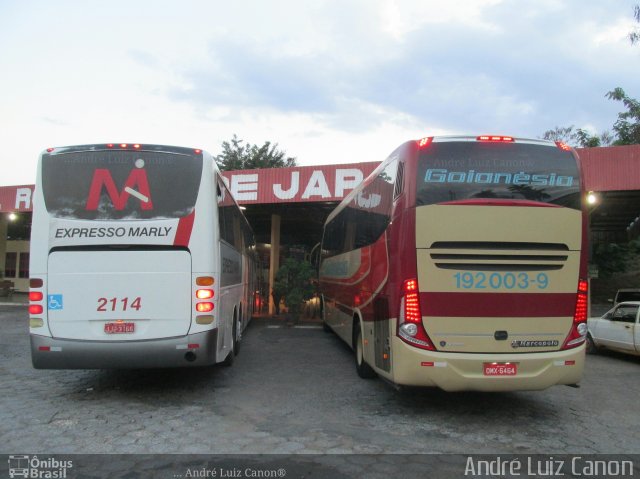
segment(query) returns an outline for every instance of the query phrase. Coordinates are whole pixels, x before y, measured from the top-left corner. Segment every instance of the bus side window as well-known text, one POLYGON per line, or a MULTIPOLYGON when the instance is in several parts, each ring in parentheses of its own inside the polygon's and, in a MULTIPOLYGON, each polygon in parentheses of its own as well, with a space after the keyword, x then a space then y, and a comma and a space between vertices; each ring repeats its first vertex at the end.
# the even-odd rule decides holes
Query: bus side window
POLYGON ((340 254, 344 252, 344 248, 346 233, 346 224, 345 219, 346 213, 346 207, 328 223, 325 229, 322 246, 322 258, 328 258, 340 254))
POLYGON ((386 229, 390 221, 391 214, 397 181, 398 159, 392 159, 373 180, 362 189, 361 197, 368 198, 368 202, 357 203, 349 219, 356 225, 355 239, 352 249, 359 249, 370 245, 377 241, 386 229))
POLYGON ((403 190, 404 172, 404 163, 399 163, 398 166, 396 179, 394 187, 394 200, 399 197, 403 190))
POLYGON ((398 162, 397 158, 388 163, 384 168, 378 175, 378 178, 389 184, 395 184, 398 166, 398 162))
POLYGON ((231 243, 238 251, 242 251, 243 249, 244 240, 242 230, 242 225, 244 221, 241 210, 234 204, 229 207, 231 211, 233 220, 232 219, 233 235, 233 243, 231 243))

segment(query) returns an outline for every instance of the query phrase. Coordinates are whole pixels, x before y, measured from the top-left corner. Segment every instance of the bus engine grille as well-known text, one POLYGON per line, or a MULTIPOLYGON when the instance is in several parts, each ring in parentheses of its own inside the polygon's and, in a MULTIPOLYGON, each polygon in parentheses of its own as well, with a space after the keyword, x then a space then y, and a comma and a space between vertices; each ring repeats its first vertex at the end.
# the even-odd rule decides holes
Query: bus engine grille
POLYGON ((566 244, 556 243, 506 242, 452 241, 439 241, 432 244, 430 250, 430 256, 436 266, 442 269, 458 269, 482 271, 545 271, 562 269, 568 258, 569 249, 566 244))

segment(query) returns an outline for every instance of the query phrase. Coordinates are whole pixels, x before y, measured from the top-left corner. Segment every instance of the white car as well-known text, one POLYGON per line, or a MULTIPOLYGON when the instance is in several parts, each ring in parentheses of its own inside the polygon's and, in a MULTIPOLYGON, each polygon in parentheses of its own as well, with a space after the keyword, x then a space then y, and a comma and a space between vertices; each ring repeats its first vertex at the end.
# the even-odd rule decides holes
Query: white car
POLYGON ((640 326, 639 321, 640 305, 640 301, 628 301, 620 303, 615 306, 601 317, 588 319, 587 349, 587 353, 595 353, 599 348, 603 348, 634 355, 640 355, 640 326))

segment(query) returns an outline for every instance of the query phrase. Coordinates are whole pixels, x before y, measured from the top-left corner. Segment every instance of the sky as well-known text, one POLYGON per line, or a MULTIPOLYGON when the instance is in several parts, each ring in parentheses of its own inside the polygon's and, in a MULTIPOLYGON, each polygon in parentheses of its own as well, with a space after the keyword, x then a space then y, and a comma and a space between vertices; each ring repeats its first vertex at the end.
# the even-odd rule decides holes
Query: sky
POLYGON ((639 0, 345 0, 148 0, 73 1, 0 0, 0 186, 34 183, 38 154, 47 147, 95 143, 151 143, 201 148, 215 155, 234 134, 253 145, 271 140, 302 166, 384 160, 397 146, 407 140, 442 134, 498 134, 537 138, 553 127, 573 125, 597 133, 610 129, 624 106, 605 97, 607 92, 621 86, 632 98, 640 98, 640 45, 631 46, 627 35, 635 26, 633 8, 639 0))

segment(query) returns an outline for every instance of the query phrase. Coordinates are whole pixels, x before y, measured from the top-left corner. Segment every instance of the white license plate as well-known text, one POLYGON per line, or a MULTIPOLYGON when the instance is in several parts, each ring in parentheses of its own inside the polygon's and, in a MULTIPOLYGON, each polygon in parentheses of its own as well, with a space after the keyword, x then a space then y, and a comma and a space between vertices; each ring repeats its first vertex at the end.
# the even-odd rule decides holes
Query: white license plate
POLYGON ((484 363, 484 376, 517 376, 517 363, 484 363))
POLYGON ((106 323, 104 327, 104 332, 107 334, 127 334, 135 332, 135 323, 131 322, 116 322, 114 323, 106 323))

